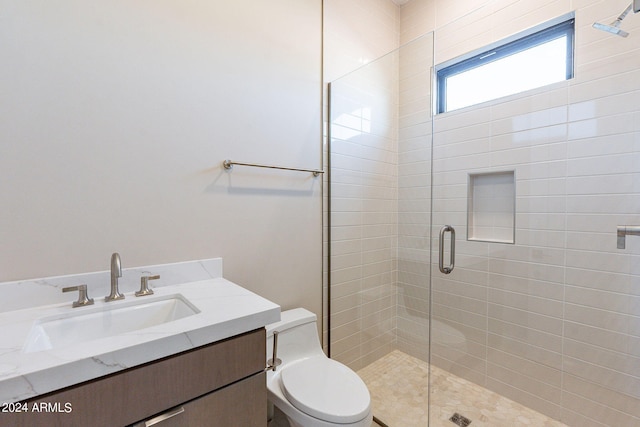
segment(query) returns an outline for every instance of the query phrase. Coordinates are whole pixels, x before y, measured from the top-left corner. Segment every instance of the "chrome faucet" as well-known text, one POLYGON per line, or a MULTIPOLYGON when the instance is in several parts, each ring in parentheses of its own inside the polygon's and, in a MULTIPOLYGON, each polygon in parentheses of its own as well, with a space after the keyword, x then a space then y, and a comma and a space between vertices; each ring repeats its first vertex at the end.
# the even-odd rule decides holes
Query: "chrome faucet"
POLYGON ((88 297, 87 290, 87 285, 85 284, 69 287, 64 287, 61 292, 67 292, 78 291, 79 293, 78 300, 72 303, 72 307, 75 308, 94 304, 94 300, 88 297))
POLYGON ((105 299, 107 302, 115 300, 123 299, 126 297, 119 292, 118 285, 118 278, 122 276, 121 263, 120 257, 118 253, 113 253, 111 257, 110 275, 111 277, 111 286, 110 295, 106 296, 105 299))

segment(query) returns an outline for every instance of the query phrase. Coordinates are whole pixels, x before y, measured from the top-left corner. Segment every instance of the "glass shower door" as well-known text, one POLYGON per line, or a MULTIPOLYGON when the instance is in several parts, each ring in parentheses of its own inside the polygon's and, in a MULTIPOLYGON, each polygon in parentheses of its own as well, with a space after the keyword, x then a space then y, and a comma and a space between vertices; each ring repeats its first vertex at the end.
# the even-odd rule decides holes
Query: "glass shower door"
MULTIPOLYGON (((431 386, 430 427, 464 425, 468 419, 473 425, 591 426, 640 425, 640 302, 640 238, 626 236, 626 248, 618 248, 617 226, 640 224, 638 97, 640 82, 623 88, 617 82, 629 82, 627 73, 639 70, 640 39, 628 44, 618 43, 618 38, 600 34, 576 16, 575 75, 574 79, 434 116, 433 157, 432 297, 431 314, 431 386), (441 272, 439 250, 442 241, 444 267, 449 264, 451 232, 439 233, 445 225, 455 229, 455 265, 452 272, 441 272), (635 58, 627 64, 592 55, 591 50, 619 49, 620 57, 635 58)), ((482 19, 491 20, 491 15, 480 10, 436 31, 439 63, 461 53, 450 35, 463 33, 467 26, 482 30, 482 19)))
MULTIPOLYGON (((431 426, 464 425, 467 421, 492 425, 519 425, 524 420, 531 425, 560 425, 562 390, 564 291, 568 214, 567 216, 568 82, 564 82, 434 116, 433 161, 433 221, 431 389, 431 426), (446 269, 454 247, 450 242, 455 236, 455 265, 451 271, 446 269)), ((443 45, 441 54, 448 52, 443 45)))
POLYGON ((330 356, 354 369, 366 382, 371 393, 374 416, 380 424, 389 426, 424 427, 428 422, 429 294, 430 277, 431 141, 431 69, 433 62, 433 36, 429 34, 331 83, 330 90, 329 203, 330 218, 329 299, 330 324, 329 333, 330 356))

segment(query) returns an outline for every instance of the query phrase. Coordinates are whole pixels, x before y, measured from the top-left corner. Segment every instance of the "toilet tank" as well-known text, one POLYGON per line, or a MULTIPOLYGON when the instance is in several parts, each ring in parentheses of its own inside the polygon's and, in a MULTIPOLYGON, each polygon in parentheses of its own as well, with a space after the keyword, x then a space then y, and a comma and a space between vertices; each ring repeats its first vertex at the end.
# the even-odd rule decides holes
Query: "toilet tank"
POLYGON ((317 330, 317 318, 315 314, 303 308, 298 308, 281 312, 281 321, 266 326, 267 337, 266 358, 269 359, 272 357, 273 345, 273 332, 278 331, 278 340, 277 357, 282 360, 283 365, 294 361, 303 359, 314 356, 324 355, 320 343, 317 330))

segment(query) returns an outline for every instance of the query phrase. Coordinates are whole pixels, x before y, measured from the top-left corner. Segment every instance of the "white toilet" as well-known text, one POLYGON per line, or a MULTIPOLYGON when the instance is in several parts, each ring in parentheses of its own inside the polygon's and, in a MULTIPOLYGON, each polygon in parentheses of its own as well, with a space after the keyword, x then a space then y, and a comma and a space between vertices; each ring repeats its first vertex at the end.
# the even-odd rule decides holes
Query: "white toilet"
POLYGON ((370 394, 365 384, 357 374, 346 366, 327 357, 322 350, 318 337, 315 314, 304 309, 298 308, 282 312, 280 322, 267 325, 267 359, 272 358, 273 344, 273 332, 277 330, 277 356, 282 362, 274 371, 267 371, 267 388, 269 400, 287 416, 291 427, 370 427, 372 422, 370 394))

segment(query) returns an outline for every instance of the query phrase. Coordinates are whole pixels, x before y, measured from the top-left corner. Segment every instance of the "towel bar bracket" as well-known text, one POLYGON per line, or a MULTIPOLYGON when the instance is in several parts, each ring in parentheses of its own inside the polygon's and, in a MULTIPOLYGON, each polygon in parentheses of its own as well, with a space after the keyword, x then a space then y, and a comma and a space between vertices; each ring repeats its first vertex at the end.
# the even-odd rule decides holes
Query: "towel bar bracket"
POLYGON ((629 235, 640 236, 640 226, 621 225, 617 227, 617 249, 626 249, 626 236, 629 235))

